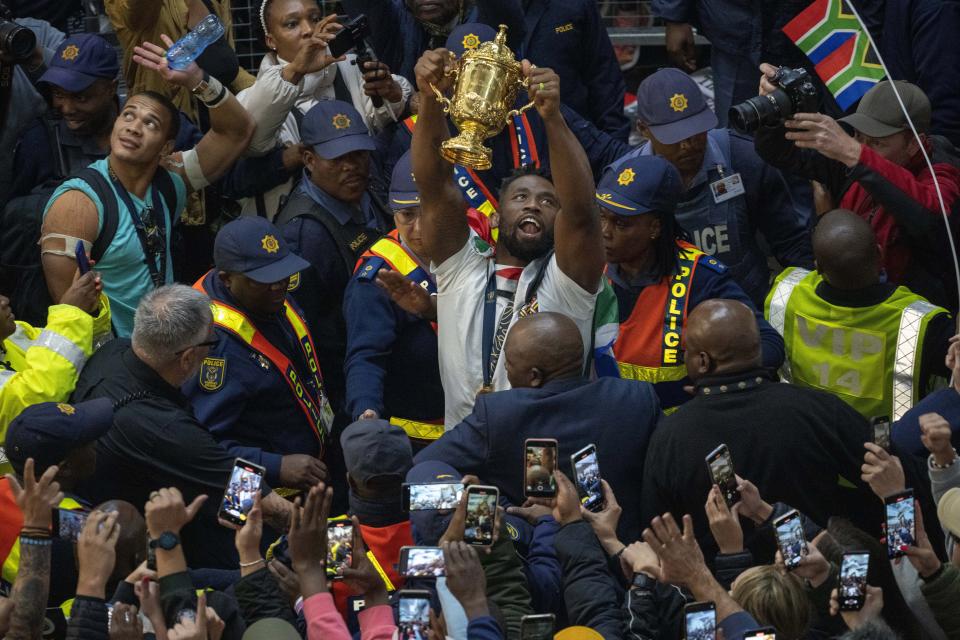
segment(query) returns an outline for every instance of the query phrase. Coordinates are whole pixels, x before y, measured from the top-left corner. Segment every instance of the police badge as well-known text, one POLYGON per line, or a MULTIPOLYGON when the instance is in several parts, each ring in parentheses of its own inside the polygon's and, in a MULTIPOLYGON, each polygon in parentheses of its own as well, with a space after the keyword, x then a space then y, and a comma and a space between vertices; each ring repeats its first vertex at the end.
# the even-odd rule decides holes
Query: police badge
POLYGON ((219 390, 223 386, 225 375, 225 367, 226 363, 224 358, 216 358, 208 357, 203 360, 199 376, 199 382, 202 389, 211 392, 219 390))

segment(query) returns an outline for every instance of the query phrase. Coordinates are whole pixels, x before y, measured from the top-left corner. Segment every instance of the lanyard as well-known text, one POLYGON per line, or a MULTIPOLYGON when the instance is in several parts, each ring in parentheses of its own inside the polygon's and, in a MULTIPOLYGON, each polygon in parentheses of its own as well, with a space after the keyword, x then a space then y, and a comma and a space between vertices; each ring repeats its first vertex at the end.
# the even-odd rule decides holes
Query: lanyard
POLYGON ((149 248, 147 233, 144 223, 135 206, 129 193, 116 176, 111 168, 108 172, 115 189, 126 206, 137 234, 144 256, 144 260, 155 288, 164 285, 166 278, 166 236, 164 227, 165 215, 156 186, 152 184, 152 202, 153 222, 156 226, 158 236, 161 246, 158 257, 149 248), (157 263, 158 258, 160 265, 158 270, 157 263))
POLYGON ((483 377, 483 386, 480 393, 487 393, 493 391, 492 379, 496 368, 513 312, 513 302, 516 295, 516 290, 511 297, 498 323, 496 313, 498 291, 496 285, 496 266, 495 264, 486 286, 484 301, 482 333, 483 377))

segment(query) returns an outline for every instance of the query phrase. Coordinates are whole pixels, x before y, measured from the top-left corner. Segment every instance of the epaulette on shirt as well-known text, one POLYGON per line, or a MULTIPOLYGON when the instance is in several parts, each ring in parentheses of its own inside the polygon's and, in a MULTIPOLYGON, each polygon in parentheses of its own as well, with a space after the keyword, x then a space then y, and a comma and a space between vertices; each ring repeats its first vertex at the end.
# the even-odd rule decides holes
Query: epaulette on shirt
POLYGON ((705 256, 699 260, 699 266, 703 266, 719 274, 727 273, 728 267, 720 261, 713 257, 705 256))
POLYGON ((381 268, 389 266, 383 258, 376 256, 370 256, 357 271, 355 277, 359 280, 368 281, 373 282, 381 268))

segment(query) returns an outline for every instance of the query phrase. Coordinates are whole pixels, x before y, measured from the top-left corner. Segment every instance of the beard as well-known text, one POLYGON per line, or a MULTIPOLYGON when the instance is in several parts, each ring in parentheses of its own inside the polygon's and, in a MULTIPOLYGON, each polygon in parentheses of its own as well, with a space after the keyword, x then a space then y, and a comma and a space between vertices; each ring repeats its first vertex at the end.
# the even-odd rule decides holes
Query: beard
POLYGON ((515 226, 510 229, 510 233, 501 235, 498 242, 503 244, 513 257, 529 262, 547 255, 554 245, 554 234, 552 228, 545 229, 537 240, 520 240, 519 235, 519 227, 515 226))

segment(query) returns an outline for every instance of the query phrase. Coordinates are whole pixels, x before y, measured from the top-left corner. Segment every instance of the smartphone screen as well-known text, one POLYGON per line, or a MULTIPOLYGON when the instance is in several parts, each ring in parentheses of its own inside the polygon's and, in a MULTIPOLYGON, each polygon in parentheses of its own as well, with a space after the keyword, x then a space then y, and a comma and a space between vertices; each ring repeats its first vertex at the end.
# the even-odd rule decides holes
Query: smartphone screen
POLYGON ((776 640, 776 635, 774 627, 766 627, 746 632, 743 637, 743 640, 776 640))
POLYGON ((409 511, 456 509, 462 497, 463 487, 462 483, 404 483, 403 489, 404 510, 409 511))
POLYGON ((886 536, 889 558, 902 557, 907 547, 914 545, 916 539, 913 490, 909 490, 885 498, 886 526, 886 536))
POLYGON ((845 553, 842 558, 840 571, 838 592, 839 596, 839 605, 841 610, 853 611, 860 610, 863 606, 865 600, 869 559, 869 553, 864 551, 845 553))
POLYGON ((399 594, 398 615, 399 621, 398 630, 400 640, 427 640, 430 622, 430 595, 428 591, 414 590, 401 590, 399 594))
POLYGON ((705 457, 710 475, 714 483, 718 485, 728 506, 731 507, 741 499, 737 486, 732 458, 726 445, 722 444, 705 457))
POLYGON ((79 272, 82 275, 90 271, 91 267, 85 250, 83 240, 78 240, 75 247, 75 254, 79 272))
POLYGON ((350 567, 352 562, 353 526, 350 521, 339 520, 337 521, 328 521, 327 538, 327 553, 326 572, 329 579, 342 579, 343 569, 350 567))
POLYGON ((556 495, 556 486, 553 474, 557 467, 557 441, 552 439, 528 439, 525 443, 525 460, 524 477, 525 489, 524 494, 529 497, 551 497, 556 495))
POLYGON ((716 610, 713 602, 696 602, 684 606, 685 640, 716 640, 716 610))
POLYGON ((778 545, 785 564, 788 569, 792 569, 798 566, 808 551, 800 515, 795 509, 776 520, 774 524, 778 545))
POLYGON ((218 516, 225 521, 241 526, 246 522, 247 516, 254 503, 255 497, 259 489, 265 471, 264 467, 242 459, 237 458, 224 494, 218 516))
POLYGON ((555 626, 555 614, 532 614, 530 615, 524 615, 521 620, 520 640, 550 640, 553 638, 555 626))
POLYGON ((467 498, 464 534, 464 542, 473 545, 492 545, 494 536, 497 504, 500 491, 496 487, 488 486, 469 486, 467 490, 467 498))
POLYGON ((445 576, 443 552, 439 547, 402 547, 400 555, 400 573, 406 577, 416 577, 433 578, 445 576))
POLYGON ((89 512, 64 509, 56 509, 57 515, 57 537, 62 540, 77 541, 89 515, 89 512))
POLYGON ((873 430, 873 442, 885 450, 889 451, 891 444, 891 426, 889 416, 881 416, 870 419, 873 430))
POLYGON ((604 501, 596 449, 595 445, 591 444, 573 455, 571 459, 575 479, 582 506, 590 511, 598 511, 603 509, 604 501))

